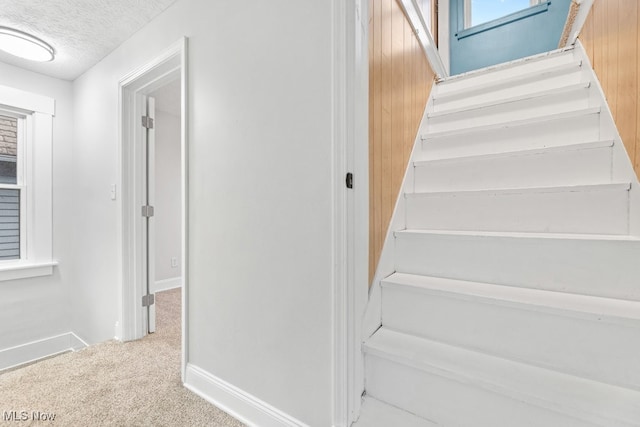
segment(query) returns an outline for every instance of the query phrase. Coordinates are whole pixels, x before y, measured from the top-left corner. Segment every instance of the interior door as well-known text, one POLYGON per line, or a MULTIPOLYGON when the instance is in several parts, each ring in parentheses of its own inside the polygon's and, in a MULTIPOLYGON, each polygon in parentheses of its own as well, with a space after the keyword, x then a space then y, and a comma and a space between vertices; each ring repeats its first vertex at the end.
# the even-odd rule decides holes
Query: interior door
POLYGON ((145 143, 143 148, 144 168, 143 180, 144 184, 143 204, 142 211, 143 219, 144 247, 144 280, 146 296, 145 303, 147 310, 147 329, 148 333, 152 333, 156 331, 155 290, 155 220, 154 216, 155 196, 155 121, 155 99, 152 97, 146 97, 146 119, 143 119, 143 125, 146 129, 146 134, 145 143))
POLYGON ((506 2, 502 0, 450 0, 449 30, 450 38, 450 70, 453 75, 556 49, 558 46, 567 16, 571 0, 513 0, 506 2))

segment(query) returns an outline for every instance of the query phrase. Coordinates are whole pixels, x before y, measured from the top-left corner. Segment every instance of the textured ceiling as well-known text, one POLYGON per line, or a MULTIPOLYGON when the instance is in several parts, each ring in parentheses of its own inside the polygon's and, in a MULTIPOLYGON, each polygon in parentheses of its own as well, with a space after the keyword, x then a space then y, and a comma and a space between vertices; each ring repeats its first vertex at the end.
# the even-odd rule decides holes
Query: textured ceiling
POLYGON ((0 51, 0 61, 58 78, 69 80, 73 80, 98 62, 176 0, 0 0, 0 25, 20 30, 31 34, 49 43, 56 52, 56 57, 52 62, 40 63, 20 59, 0 51))

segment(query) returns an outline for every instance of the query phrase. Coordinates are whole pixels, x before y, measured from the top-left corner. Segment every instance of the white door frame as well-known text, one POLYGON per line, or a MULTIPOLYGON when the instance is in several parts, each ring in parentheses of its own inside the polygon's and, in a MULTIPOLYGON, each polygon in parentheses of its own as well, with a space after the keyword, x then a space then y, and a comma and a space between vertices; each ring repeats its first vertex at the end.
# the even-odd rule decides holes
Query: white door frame
POLYGON ((438 4, 437 8, 438 12, 438 50, 441 59, 448 74, 450 74, 450 25, 449 21, 450 13, 450 0, 437 0, 438 4))
POLYGON ((143 167, 140 148, 144 137, 144 129, 141 124, 143 96, 171 81, 179 74, 181 81, 181 133, 182 247, 182 377, 184 381, 187 354, 188 270, 187 220, 188 216, 188 185, 187 90, 187 38, 183 37, 145 65, 123 77, 119 82, 119 126, 120 132, 119 155, 120 194, 119 203, 121 210, 120 220, 118 226, 121 251, 121 262, 122 284, 121 291, 120 338, 124 341, 139 339, 146 335, 146 311, 142 306, 142 297, 146 291, 146 285, 143 280, 142 259, 144 253, 141 210, 143 193, 142 189, 143 167))
POLYGON ((333 57, 333 146, 334 160, 333 179, 334 207, 333 229, 334 241, 333 262, 333 335, 334 339, 333 370, 334 376, 333 427, 348 427, 359 415, 362 393, 364 389, 363 358, 361 349, 362 321, 368 298, 368 223, 369 219, 368 160, 368 8, 368 0, 334 0, 333 57), (353 173, 353 189, 346 189, 345 179, 348 172, 353 173))

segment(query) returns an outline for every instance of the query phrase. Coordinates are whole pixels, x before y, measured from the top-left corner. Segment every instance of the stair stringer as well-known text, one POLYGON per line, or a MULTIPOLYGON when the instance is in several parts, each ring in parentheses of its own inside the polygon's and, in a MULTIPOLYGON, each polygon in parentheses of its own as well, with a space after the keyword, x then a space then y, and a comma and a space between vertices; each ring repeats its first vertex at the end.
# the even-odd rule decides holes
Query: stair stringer
POLYGON ((614 141, 612 164, 612 180, 615 182, 628 182, 632 183, 629 193, 629 205, 631 214, 629 217, 629 235, 637 237, 640 237, 640 185, 631 160, 616 126, 611 110, 608 105, 604 91, 581 42, 578 40, 575 46, 575 53, 578 58, 582 60, 585 65, 584 70, 592 84, 591 97, 590 103, 594 106, 601 106, 600 119, 600 137, 603 139, 607 138, 614 141))
POLYGON ((367 305, 363 318, 363 324, 361 342, 363 342, 374 334, 382 324, 382 318, 381 281, 395 272, 395 239, 394 232, 406 229, 406 218, 404 193, 413 189, 414 181, 414 170, 413 163, 417 156, 417 152, 421 150, 421 135, 428 119, 428 112, 432 110, 433 101, 436 84, 433 84, 430 93, 414 142, 412 151, 408 161, 401 187, 398 193, 394 209, 385 238, 383 247, 369 293, 367 305))

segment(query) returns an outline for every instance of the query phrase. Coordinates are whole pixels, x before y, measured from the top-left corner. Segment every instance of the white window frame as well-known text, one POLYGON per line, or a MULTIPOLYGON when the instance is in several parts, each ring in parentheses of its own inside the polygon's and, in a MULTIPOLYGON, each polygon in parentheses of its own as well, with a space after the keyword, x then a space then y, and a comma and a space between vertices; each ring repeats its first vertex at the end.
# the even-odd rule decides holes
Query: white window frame
POLYGON ((27 223, 27 212, 28 188, 25 184, 25 171, 26 161, 25 163, 27 140, 29 134, 27 131, 32 121, 30 116, 13 109, 0 106, 0 115, 13 118, 17 120, 17 143, 16 166, 16 184, 8 184, 0 183, 0 189, 18 190, 20 195, 20 215, 19 219, 20 225, 20 232, 19 236, 20 248, 19 259, 4 260, 0 260, 0 267, 6 264, 14 263, 27 257, 27 236, 25 224, 27 223))
POLYGON ((56 262, 52 258, 52 128, 55 111, 55 99, 5 86, 0 86, 0 111, 18 119, 18 185, 1 185, 0 187, 20 189, 20 259, 0 261, 0 281, 51 275, 56 262))

